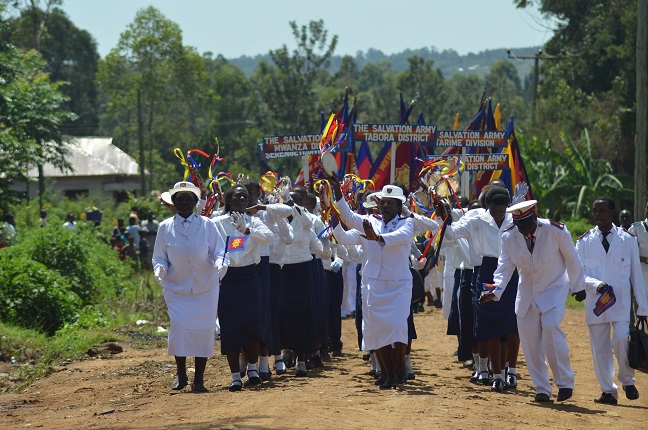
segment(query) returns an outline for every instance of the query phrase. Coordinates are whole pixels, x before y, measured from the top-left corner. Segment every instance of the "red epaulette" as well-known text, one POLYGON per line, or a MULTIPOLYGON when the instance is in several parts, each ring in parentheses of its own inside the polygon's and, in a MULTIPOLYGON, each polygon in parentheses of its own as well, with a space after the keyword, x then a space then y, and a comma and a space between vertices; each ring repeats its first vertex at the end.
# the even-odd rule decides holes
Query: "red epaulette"
POLYGON ((560 229, 564 229, 564 224, 556 221, 550 220, 549 219, 550 224, 560 229))
POLYGON ((629 231, 622 228, 621 230, 626 233, 636 238, 637 236, 634 234, 630 232, 629 231))
POLYGON ((384 219, 382 217, 382 215, 376 214, 372 214, 372 216, 380 220, 384 219))
POLYGON ((512 225, 510 226, 504 230, 504 232, 508 231, 515 227, 515 225, 512 225))

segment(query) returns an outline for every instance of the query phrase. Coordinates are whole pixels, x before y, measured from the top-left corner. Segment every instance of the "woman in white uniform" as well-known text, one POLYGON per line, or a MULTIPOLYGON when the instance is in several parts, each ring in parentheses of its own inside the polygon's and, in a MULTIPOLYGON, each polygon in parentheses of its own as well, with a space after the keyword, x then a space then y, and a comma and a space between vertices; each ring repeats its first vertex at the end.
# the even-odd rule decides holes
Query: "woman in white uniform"
POLYGON ((200 189, 191 183, 182 181, 177 184, 168 192, 177 211, 175 216, 167 219, 160 223, 152 259, 153 269, 157 280, 163 288, 163 295, 168 308, 170 323, 168 338, 168 354, 175 357, 177 373, 172 389, 180 390, 188 384, 186 369, 186 356, 195 356, 195 374, 191 389, 196 392, 207 392, 203 377, 208 357, 213 355, 215 335, 215 325, 219 293, 218 267, 222 266, 225 252, 225 246, 213 223, 193 212, 200 195, 200 189))
POLYGON ((362 241, 364 250, 367 257, 362 271, 363 283, 366 287, 366 297, 363 297, 363 350, 375 350, 382 370, 379 387, 383 389, 390 389, 401 380, 405 370, 405 352, 408 341, 408 328, 407 319, 409 314, 412 295, 412 275, 409 269, 409 256, 414 234, 414 223, 411 217, 399 217, 403 203, 406 199, 399 187, 392 185, 386 185, 379 194, 381 216, 363 216, 353 213, 343 198, 338 177, 328 178, 333 186, 341 220, 349 227, 364 233, 362 241))
POLYGON ((218 307, 218 312, 221 329, 221 354, 226 354, 232 377, 232 381, 229 387, 229 391, 240 391, 242 387, 241 372, 246 371, 248 376, 245 386, 252 386, 262 384, 257 362, 262 338, 261 327, 262 316, 261 285, 256 266, 261 261, 260 248, 271 244, 273 234, 260 219, 251 217, 245 213, 250 195, 244 186, 236 185, 225 192, 225 213, 212 219, 222 238, 231 240, 232 246, 228 243, 229 264, 225 272, 221 272, 221 290, 218 307), (239 362, 239 353, 242 349, 247 353, 247 369, 241 369, 239 362))

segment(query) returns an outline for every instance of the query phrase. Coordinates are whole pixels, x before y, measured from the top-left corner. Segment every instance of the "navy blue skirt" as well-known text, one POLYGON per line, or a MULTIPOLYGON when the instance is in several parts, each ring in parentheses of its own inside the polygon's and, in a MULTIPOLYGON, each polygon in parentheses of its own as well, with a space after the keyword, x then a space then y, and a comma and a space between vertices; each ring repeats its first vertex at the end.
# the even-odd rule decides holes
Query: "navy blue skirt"
POLYGON ((315 318, 312 305, 313 285, 311 267, 311 261, 301 263, 285 264, 282 268, 283 286, 280 309, 279 324, 281 343, 282 348, 287 348, 299 353, 315 353, 316 333, 315 318))
POLYGON ((221 332, 221 353, 224 354, 245 348, 251 342, 260 341, 261 300, 260 289, 260 284, 255 265, 249 265, 242 267, 229 267, 225 276, 220 283, 218 314, 221 332))
POLYGON ((261 307, 260 322, 261 345, 267 347, 272 343, 272 338, 270 304, 270 284, 269 261, 269 256, 262 256, 260 262, 256 265, 256 269, 260 283, 260 303, 261 307))
POLYGON ((271 322, 271 339, 268 345, 269 353, 273 355, 277 355, 281 353, 280 342, 279 321, 280 308, 283 284, 283 279, 280 265, 276 264, 270 264, 269 267, 269 307, 271 322))
POLYGON ((458 294, 460 282, 461 273, 461 269, 456 269, 454 275, 454 281, 452 294, 451 305, 450 311, 447 323, 447 328, 446 335, 460 335, 460 321, 458 303, 458 294))
MULTIPOLYGON (((499 301, 491 301, 484 304, 475 306, 475 336, 477 341, 483 341, 499 337, 511 333, 518 334, 517 325, 517 319, 515 313, 515 302, 517 293, 518 281, 518 275, 516 270, 511 278, 504 292, 499 301)), ((492 284, 494 280, 493 276, 497 266, 498 259, 494 257, 483 257, 482 264, 476 283, 476 290, 481 294, 482 289, 480 288, 483 283, 487 283, 492 284)))

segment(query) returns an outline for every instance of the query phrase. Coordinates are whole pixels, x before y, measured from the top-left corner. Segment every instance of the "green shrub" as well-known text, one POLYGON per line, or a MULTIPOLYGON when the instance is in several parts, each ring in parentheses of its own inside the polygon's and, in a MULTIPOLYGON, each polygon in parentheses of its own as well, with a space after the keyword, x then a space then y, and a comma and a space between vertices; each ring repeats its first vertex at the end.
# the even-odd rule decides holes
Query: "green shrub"
POLYGON ((71 289, 68 279, 40 263, 22 257, 19 251, 9 248, 0 253, 0 319, 4 322, 24 327, 38 329, 52 335, 66 322, 74 321, 81 306, 81 300, 71 289))
POLYGON ((572 236, 574 242, 584 233, 593 227, 593 226, 589 220, 582 218, 573 218, 564 222, 572 236))
POLYGON ((33 229, 27 232, 20 240, 16 247, 23 254, 24 258, 31 258, 68 279, 72 291, 80 297, 84 304, 95 304, 101 297, 118 295, 122 285, 131 275, 130 267, 119 260, 115 252, 110 249, 92 229, 81 227, 73 231, 57 225, 50 225, 42 229, 33 229))

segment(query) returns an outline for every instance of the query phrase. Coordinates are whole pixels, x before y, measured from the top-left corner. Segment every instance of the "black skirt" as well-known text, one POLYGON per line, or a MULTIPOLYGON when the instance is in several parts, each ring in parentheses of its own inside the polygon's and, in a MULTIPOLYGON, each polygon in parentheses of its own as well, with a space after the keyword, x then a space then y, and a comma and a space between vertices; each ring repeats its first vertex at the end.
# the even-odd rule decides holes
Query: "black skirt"
POLYGON ((221 332, 221 353, 224 354, 245 348, 251 342, 260 341, 261 337, 260 332, 261 310, 260 283, 255 264, 242 267, 229 267, 225 276, 221 281, 219 297, 218 314, 221 332))
POLYGON ((271 319, 270 306, 270 291, 269 256, 262 256, 260 261, 256 266, 257 273, 260 283, 260 303, 261 307, 260 322, 261 345, 266 347, 270 345, 272 341, 271 319))
POLYGON ((311 261, 301 263, 285 264, 282 269, 283 285, 280 308, 279 323, 280 336, 282 348, 290 349, 298 353, 315 353, 316 335, 316 325, 312 304, 313 286, 311 270, 311 261))
MULTIPOLYGON (((475 333, 477 341, 483 341, 503 336, 509 333, 518 333, 517 326, 517 319, 515 313, 515 301, 517 293, 518 281, 518 275, 516 270, 511 278, 504 292, 499 301, 491 301, 475 307, 475 333)), ((498 259, 494 257, 483 257, 481 268, 477 280, 476 287, 478 292, 482 283, 487 283, 492 284, 494 280, 493 276, 497 266, 498 259)))
POLYGON ((277 355, 281 353, 280 342, 279 321, 280 308, 283 285, 283 279, 280 265, 276 264, 269 264, 269 306, 271 322, 271 339, 268 347, 270 354, 277 355))

